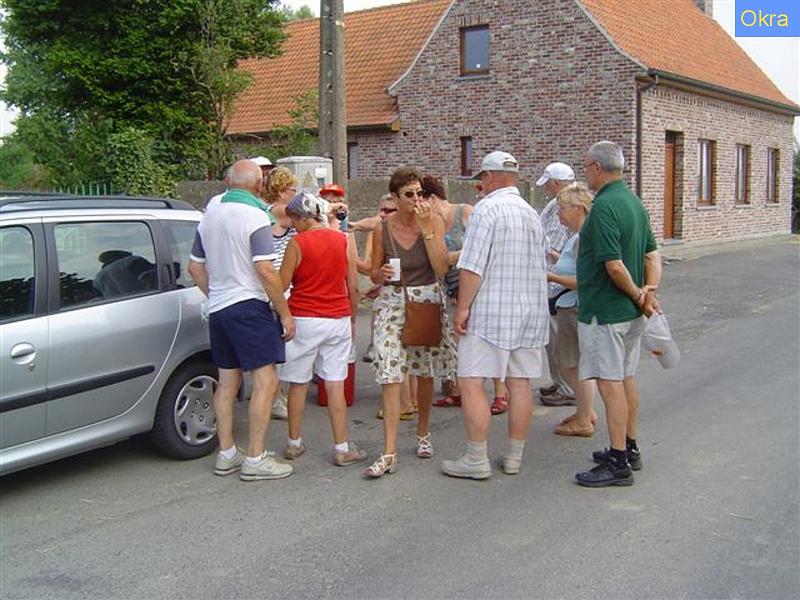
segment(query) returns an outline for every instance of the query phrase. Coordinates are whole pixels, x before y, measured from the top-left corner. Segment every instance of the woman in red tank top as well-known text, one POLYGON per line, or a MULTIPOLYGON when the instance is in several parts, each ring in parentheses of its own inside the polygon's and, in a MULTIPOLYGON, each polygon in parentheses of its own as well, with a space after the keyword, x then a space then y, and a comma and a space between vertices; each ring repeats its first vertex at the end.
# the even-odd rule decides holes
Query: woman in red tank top
POLYGON ((366 453, 348 440, 346 402, 344 388, 352 339, 352 329, 359 299, 355 247, 343 233, 329 229, 323 223, 323 203, 312 194, 301 194, 294 197, 285 208, 297 233, 287 246, 280 271, 284 289, 292 288, 289 304, 296 326, 295 338, 286 344, 286 362, 279 366, 279 379, 290 383, 288 406, 289 441, 283 453, 285 459, 296 460, 306 451, 300 432, 308 384, 316 372, 325 382, 334 440, 333 463, 340 467, 366 460, 366 453))

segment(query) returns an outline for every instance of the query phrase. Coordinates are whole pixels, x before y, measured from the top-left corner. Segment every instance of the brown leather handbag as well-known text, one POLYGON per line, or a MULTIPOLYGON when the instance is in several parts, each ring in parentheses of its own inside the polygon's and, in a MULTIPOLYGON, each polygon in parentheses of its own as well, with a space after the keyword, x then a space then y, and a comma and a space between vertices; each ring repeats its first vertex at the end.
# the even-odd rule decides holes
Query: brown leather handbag
MULTIPOLYGON (((404 295, 404 310, 405 318, 400 340, 404 347, 414 346, 435 347, 440 346, 442 335, 442 304, 438 302, 418 302, 410 299, 404 280, 403 272, 401 268, 400 280, 404 295)), ((395 256, 399 257, 393 237, 389 231, 389 236, 395 256)))

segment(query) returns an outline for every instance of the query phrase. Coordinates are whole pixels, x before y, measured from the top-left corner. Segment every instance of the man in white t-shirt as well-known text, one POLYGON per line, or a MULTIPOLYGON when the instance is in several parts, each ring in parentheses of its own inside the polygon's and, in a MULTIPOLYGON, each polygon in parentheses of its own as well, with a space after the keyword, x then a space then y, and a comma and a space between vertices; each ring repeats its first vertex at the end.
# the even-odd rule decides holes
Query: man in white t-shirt
POLYGON ((243 481, 283 478, 291 474, 294 468, 264 451, 266 434, 270 418, 270 405, 278 384, 275 365, 285 361, 285 342, 294 336, 295 325, 282 291, 281 279, 271 263, 275 257, 271 229, 271 220, 265 204, 258 197, 262 184, 261 168, 250 160, 240 160, 230 168, 230 189, 213 208, 207 211, 199 225, 191 255, 189 272, 199 287, 209 298, 209 325, 212 357, 219 370, 219 384, 214 396, 214 405, 220 448, 213 473, 226 476, 238 471, 243 481), (234 405, 242 379, 242 371, 251 371, 253 387, 249 408, 249 442, 246 456, 236 447, 234 433, 234 405))

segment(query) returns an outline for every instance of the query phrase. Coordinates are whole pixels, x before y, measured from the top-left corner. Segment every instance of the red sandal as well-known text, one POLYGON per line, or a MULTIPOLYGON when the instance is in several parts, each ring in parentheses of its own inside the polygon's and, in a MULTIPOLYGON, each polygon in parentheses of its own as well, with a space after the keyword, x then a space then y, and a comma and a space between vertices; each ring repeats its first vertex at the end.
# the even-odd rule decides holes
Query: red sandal
POLYGON ((437 400, 433 402, 433 406, 440 407, 461 407, 461 395, 455 396, 449 395, 445 397, 437 400))
POLYGON ((490 409, 492 415, 500 415, 508 410, 508 402, 506 397, 495 397, 490 409))

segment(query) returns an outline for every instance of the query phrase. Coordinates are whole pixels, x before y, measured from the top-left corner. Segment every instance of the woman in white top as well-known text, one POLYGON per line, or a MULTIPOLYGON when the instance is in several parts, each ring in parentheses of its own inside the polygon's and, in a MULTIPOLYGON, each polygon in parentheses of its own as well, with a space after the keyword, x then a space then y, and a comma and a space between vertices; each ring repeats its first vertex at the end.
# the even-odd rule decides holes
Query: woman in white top
POLYGON ((561 190, 557 197, 559 218, 569 231, 571 235, 564 246, 553 271, 547 274, 548 281, 564 287, 555 299, 557 326, 557 334, 556 349, 562 376, 575 392, 577 408, 575 414, 563 419, 555 429, 555 433, 560 435, 589 437, 593 435, 597 417, 593 407, 596 385, 594 380, 578 380, 579 350, 577 328, 578 292, 577 293, 576 262, 578 252, 579 232, 591 208, 592 197, 587 187, 580 183, 574 183, 561 190))

